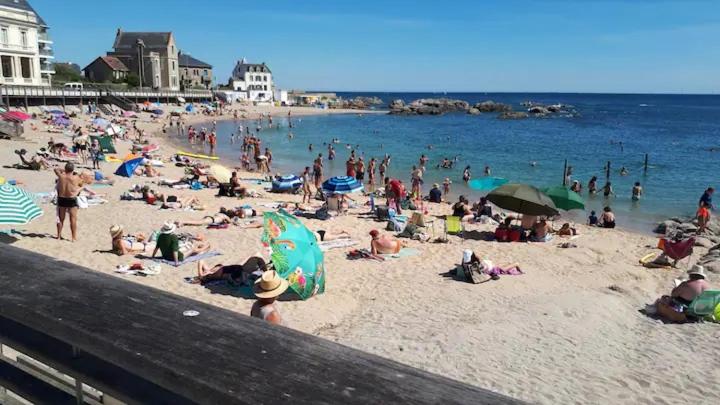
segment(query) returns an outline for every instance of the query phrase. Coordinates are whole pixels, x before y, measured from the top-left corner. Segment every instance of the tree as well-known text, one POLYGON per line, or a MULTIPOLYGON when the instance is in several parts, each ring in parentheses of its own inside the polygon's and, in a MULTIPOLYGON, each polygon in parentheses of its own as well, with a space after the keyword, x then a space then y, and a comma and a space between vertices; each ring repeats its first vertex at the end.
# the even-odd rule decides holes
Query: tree
POLYGON ((140 85, 140 79, 138 75, 134 73, 130 73, 129 72, 125 80, 129 87, 139 87, 140 85))
POLYGON ((65 63, 55 63, 54 66, 55 73, 54 77, 54 81, 59 83, 72 82, 79 82, 84 80, 80 73, 75 70, 72 65, 65 63))

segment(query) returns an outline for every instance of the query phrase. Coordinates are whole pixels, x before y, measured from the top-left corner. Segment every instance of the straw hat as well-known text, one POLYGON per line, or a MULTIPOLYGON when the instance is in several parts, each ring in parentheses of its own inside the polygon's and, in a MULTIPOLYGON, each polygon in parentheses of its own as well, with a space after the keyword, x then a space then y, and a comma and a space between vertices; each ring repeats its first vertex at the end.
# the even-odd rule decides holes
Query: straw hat
POLYGON ((165 234, 172 234, 176 230, 176 226, 174 222, 168 221, 169 222, 165 222, 160 230, 160 233, 165 234))
POLYGON ((696 264, 697 265, 693 265, 691 269, 686 273, 689 275, 696 275, 702 277, 704 280, 706 277, 704 270, 704 267, 696 264))
POLYGON ((438 183, 434 183, 433 186, 433 188, 439 188, 439 184, 438 183))
POLYGON ((275 270, 264 271, 261 277, 256 280, 254 286, 254 293, 257 298, 273 298, 279 296, 288 289, 288 282, 279 276, 275 270))
POLYGON ((122 226, 115 224, 110 227, 109 231, 113 239, 114 238, 115 238, 122 234, 123 230, 122 226))

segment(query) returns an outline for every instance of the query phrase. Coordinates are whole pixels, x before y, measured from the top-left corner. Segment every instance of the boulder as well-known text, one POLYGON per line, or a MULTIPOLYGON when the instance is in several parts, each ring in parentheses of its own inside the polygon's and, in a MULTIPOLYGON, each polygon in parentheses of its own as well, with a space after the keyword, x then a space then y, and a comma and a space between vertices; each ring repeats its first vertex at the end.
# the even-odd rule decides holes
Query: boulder
POLYGON ((695 224, 688 222, 680 224, 677 225, 677 229, 678 229, 684 233, 693 233, 697 232, 697 227, 695 224))
POLYGON ((720 275, 720 260, 715 260, 708 263, 703 264, 702 266, 704 267, 705 271, 711 273, 720 275))
POLYGON ((401 100, 394 100, 389 104, 390 114, 421 115, 440 115, 449 112, 461 112, 468 111, 470 107, 468 102, 461 100, 441 98, 439 99, 420 99, 412 101, 408 106, 401 100))
POLYGON ((712 248, 715 244, 711 241, 708 239, 704 237, 696 237, 695 242, 695 246, 701 246, 707 248, 712 248))
POLYGON ((543 106, 533 106, 527 109, 528 113, 532 114, 541 115, 545 115, 550 113, 551 111, 547 108, 543 106))
POLYGON ((505 119, 503 120, 512 119, 524 119, 529 117, 529 113, 523 112, 505 111, 507 112, 503 112, 497 117, 500 119, 505 119))
POLYGON ((657 225, 654 230, 655 233, 661 234, 665 235, 668 234, 668 229, 671 232, 677 229, 678 222, 676 222, 672 220, 666 220, 657 225))
POLYGON ((473 115, 477 115, 481 114, 481 111, 478 109, 474 107, 468 110, 468 114, 473 115))
POLYGON ((491 100, 481 102, 474 105, 474 108, 478 109, 481 112, 507 112, 512 111, 512 107, 508 104, 498 103, 491 100))

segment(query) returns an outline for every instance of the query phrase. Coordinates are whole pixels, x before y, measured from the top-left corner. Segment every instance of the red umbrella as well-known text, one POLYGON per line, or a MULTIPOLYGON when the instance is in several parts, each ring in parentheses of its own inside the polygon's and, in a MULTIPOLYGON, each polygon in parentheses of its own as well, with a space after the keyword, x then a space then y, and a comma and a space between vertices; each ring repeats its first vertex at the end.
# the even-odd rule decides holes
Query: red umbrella
POLYGON ((25 121, 33 117, 27 114, 20 111, 9 111, 1 114, 0 115, 4 119, 10 121, 25 121))

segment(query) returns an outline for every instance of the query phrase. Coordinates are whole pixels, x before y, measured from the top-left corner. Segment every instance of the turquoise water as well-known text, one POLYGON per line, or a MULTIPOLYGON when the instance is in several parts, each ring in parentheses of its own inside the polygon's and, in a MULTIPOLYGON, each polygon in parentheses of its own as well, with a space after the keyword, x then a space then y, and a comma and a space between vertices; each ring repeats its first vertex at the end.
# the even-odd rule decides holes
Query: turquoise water
MULTIPOLYGON (((265 129, 260 132, 264 147, 269 145, 274 155, 274 171, 296 173, 310 164, 320 151, 327 158, 327 142, 339 137, 336 161, 326 162, 326 174, 337 175, 344 174, 344 163, 350 152, 344 144, 350 144, 369 161, 370 157, 381 158, 386 152, 392 156, 390 175, 409 181, 410 171, 422 153, 430 157, 424 190, 448 176, 453 182, 453 194, 466 194, 476 198, 485 193, 468 190, 462 182, 462 169, 469 164, 474 177, 482 176, 483 166, 490 165, 493 175, 541 187, 561 184, 565 158, 573 168, 573 179, 581 180, 585 189, 590 176, 597 175, 600 188, 605 182, 605 163, 611 160, 611 180, 617 196, 607 201, 602 197, 586 197, 588 209, 600 210, 607 203, 617 213, 619 224, 646 232, 656 222, 669 216, 693 214, 699 197, 705 188, 716 183, 720 167, 720 152, 709 152, 710 147, 720 147, 720 96, 646 95, 528 94, 463 94, 447 94, 446 96, 476 102, 490 99, 511 104, 518 111, 522 101, 571 104, 581 114, 576 117, 538 118, 506 121, 497 119, 495 114, 480 115, 448 114, 441 116, 395 116, 380 114, 294 117, 293 139, 288 139, 287 118, 275 118, 282 128, 265 129), (641 202, 633 203, 630 198, 632 184, 640 181, 646 193, 641 202), (457 155, 459 160, 453 170, 438 169, 434 166, 445 157, 452 158, 457 155), (650 168, 644 174, 643 163, 646 152, 649 156, 650 168), (628 176, 618 175, 622 165, 630 171, 628 176), (311 152, 307 149, 311 142, 315 149, 311 152)), ((237 161, 241 144, 230 144, 229 135, 236 130, 237 122, 218 122, 219 156, 237 161)), ((386 101, 396 98, 413 99, 439 95, 423 94, 394 94, 374 93, 386 101)), ((579 213, 575 219, 582 220, 587 214, 579 213)))

